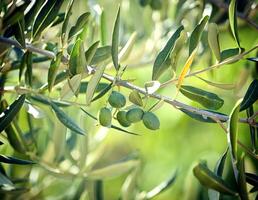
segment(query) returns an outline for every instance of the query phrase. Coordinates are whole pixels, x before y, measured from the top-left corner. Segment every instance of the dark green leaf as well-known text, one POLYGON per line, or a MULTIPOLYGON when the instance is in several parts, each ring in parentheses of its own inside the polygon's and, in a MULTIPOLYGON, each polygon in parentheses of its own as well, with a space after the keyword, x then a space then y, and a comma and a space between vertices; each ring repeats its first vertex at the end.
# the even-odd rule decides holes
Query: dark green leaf
POLYGON ((198 165, 194 167, 193 172, 195 176, 199 181, 202 185, 208 188, 213 189, 224 194, 232 195, 237 196, 237 192, 236 192, 228 186, 226 182, 218 176, 211 171, 203 164, 199 163, 198 165))
POLYGON ((23 104, 25 100, 25 95, 22 95, 17 99, 6 109, 0 114, 0 133, 8 126, 9 126, 12 121, 16 115, 17 115, 23 104))
POLYGON ((77 19, 77 20, 76 24, 73 26, 71 28, 68 35, 68 40, 69 40, 73 37, 81 33, 86 26, 88 22, 90 14, 91 13, 87 12, 83 14, 77 19))
POLYGON ((253 186, 254 186, 258 187, 258 175, 250 173, 245 173, 246 179, 247 182, 253 186))
POLYGON ((258 57, 253 57, 255 58, 248 58, 246 59, 257 63, 258 61, 258 57))
POLYGON ((251 105, 257 101, 258 97, 258 80, 256 79, 254 80, 253 80, 251 84, 249 86, 242 102, 241 105, 240 111, 242 111, 246 109, 251 106, 251 105))
POLYGON ((167 42, 163 49, 161 50, 155 60, 153 67, 152 76, 152 80, 156 80, 161 76, 164 71, 168 69, 169 65, 167 65, 165 64, 168 59, 170 56, 170 54, 175 45, 175 43, 180 36, 181 33, 184 28, 183 26, 180 26, 170 38, 167 42))
POLYGON ((227 49, 222 51, 220 56, 221 58, 220 62, 226 60, 226 59, 234 56, 239 54, 239 49, 238 48, 235 48, 231 49, 227 49))
MULTIPOLYGON (((109 87, 110 84, 106 83, 99 83, 97 86, 96 91, 94 92, 98 93, 103 91, 104 90, 108 87, 109 87)), ((88 82, 81 82, 80 88, 79 91, 81 93, 85 93, 87 89, 88 85, 88 82)))
POLYGON ((229 17, 229 22, 231 30, 235 40, 236 41, 239 48, 241 48, 240 45, 239 37, 238 35, 237 18, 236 14, 237 10, 237 7, 236 0, 231 0, 230 2, 229 9, 229 13, 228 11, 229 17))
POLYGON ((63 22, 64 21, 65 13, 61 12, 63 13, 59 13, 56 17, 55 19, 51 25, 51 27, 55 26, 63 22))
POLYGON ((39 10, 41 9, 44 3, 46 3, 46 1, 44 0, 38 0, 36 1, 35 1, 32 7, 29 11, 25 16, 25 20, 26 24, 25 23, 26 29, 34 23, 35 23, 34 19, 35 20, 39 10))
POLYGON ((238 163, 238 172, 239 170, 238 178, 239 190, 239 194, 241 198, 241 200, 249 200, 247 189, 246 180, 245 171, 244 158, 244 154, 243 154, 240 159, 238 163))
POLYGON ((31 164, 35 164, 35 162, 29 160, 25 160, 12 157, 3 155, 0 155, 0 162, 5 163, 11 164, 26 165, 31 164))
MULTIPOLYGON (((91 102, 93 102, 104 96, 112 87, 112 83, 111 83, 108 85, 103 89, 98 93, 100 94, 98 94, 93 98, 91 102)), ((99 83, 96 89, 96 93, 98 90, 98 89, 99 83)))
POLYGON ((41 34, 43 30, 47 28, 55 19, 58 14, 59 11, 63 2, 63 0, 54 0, 52 1, 47 1, 41 9, 36 18, 33 27, 33 37, 36 38, 41 34))
POLYGON ((224 103, 224 100, 220 98, 220 97, 213 93, 203 90, 199 88, 194 87, 185 85, 182 85, 179 91, 185 96, 192 100, 197 102, 207 108, 211 109, 216 110, 222 107, 224 103))
MULTIPOLYGON (((30 96, 30 100, 31 99, 46 105, 50 105, 50 101, 46 98, 45 98, 42 96, 30 96)), ((52 103, 55 103, 57 106, 62 107, 67 107, 71 105, 72 104, 63 101, 57 100, 52 100, 52 103)))
POLYGON ((32 86, 32 78, 33 74, 32 69, 33 71, 32 67, 32 63, 33 65, 32 60, 32 53, 30 52, 29 51, 26 57, 26 67, 27 65, 26 70, 25 77, 25 81, 27 85, 32 86))
POLYGON ((62 56, 62 52, 59 52, 56 56, 56 58, 52 60, 48 71, 48 89, 50 93, 54 84, 61 61, 62 56))
POLYGON ((30 52, 25 52, 22 57, 19 67, 19 81, 21 81, 21 78, 24 70, 26 66, 28 54, 30 52))
MULTIPOLYGON (((255 152, 256 150, 256 128, 250 124, 249 125, 250 137, 253 151, 255 152)), ((252 104, 249 108, 248 107, 246 111, 247 115, 247 119, 248 118, 254 115, 254 111, 253 106, 252 104)))
POLYGON ((209 16, 205 16, 201 21, 195 28, 192 33, 190 37, 189 51, 189 55, 191 55, 194 50, 195 50, 198 45, 202 35, 203 29, 204 31, 205 26, 209 19, 209 16))
POLYGON ((113 30, 112 37, 112 47, 111 51, 113 63, 116 70, 120 69, 119 68, 118 54, 119 40, 119 33, 120 17, 120 7, 119 7, 116 18, 113 30))
POLYGON ((88 48, 88 49, 85 53, 86 61, 88 66, 90 64, 93 58, 96 53, 99 43, 99 41, 98 41, 94 43, 88 48))
POLYGON ((97 48, 96 52, 93 57, 90 64, 93 65, 99 64, 100 63, 106 60, 111 57, 111 46, 103 46, 105 47, 101 47, 97 48))
POLYGON ((16 39, 24 49, 26 45, 25 40, 25 26, 24 17, 23 17, 14 25, 13 30, 14 28, 14 35, 16 39))
POLYGON ((85 133, 85 131, 80 128, 67 114, 54 103, 52 102, 50 102, 50 104, 52 108, 60 122, 66 126, 66 127, 79 134, 84 135, 85 133))
POLYGON ((74 2, 74 0, 70 0, 67 6, 65 14, 65 17, 62 27, 61 35, 62 43, 64 43, 66 35, 68 23, 69 23, 69 19, 72 14, 72 9, 74 2))

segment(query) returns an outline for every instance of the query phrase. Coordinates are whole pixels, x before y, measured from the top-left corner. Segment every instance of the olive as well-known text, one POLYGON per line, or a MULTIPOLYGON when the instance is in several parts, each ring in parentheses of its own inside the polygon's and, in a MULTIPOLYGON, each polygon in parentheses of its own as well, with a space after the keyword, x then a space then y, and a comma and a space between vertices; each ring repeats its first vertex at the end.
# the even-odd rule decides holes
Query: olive
POLYGON ((144 112, 143 118, 143 122, 146 128, 153 130, 155 130, 159 129, 160 125, 160 122, 158 118, 154 113, 150 112, 146 112, 145 114, 144 112))
POLYGON ((126 114, 126 119, 131 123, 135 123, 141 121, 143 116, 144 112, 141 108, 133 108, 129 110, 126 114))
POLYGON ((132 124, 127 120, 126 115, 126 111, 119 111, 116 116, 118 121, 121 126, 126 127, 128 127, 132 124))
POLYGON ((105 108, 101 108, 99 114, 99 122, 102 126, 109 127, 111 126, 112 116, 111 110, 109 108, 103 107, 105 108))
POLYGON ((109 97, 108 101, 111 106, 115 108, 120 108, 124 107, 126 103, 126 99, 123 94, 119 93, 121 92, 113 91, 109 97))

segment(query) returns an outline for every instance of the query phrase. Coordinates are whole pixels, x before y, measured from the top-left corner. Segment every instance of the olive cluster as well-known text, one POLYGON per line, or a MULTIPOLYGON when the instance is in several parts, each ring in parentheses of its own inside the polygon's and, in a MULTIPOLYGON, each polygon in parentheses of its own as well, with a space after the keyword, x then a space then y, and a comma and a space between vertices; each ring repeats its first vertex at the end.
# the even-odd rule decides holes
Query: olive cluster
MULTIPOLYGON (((154 113, 150 112, 146 112, 142 109, 139 107, 134 107, 136 108, 132 108, 127 111, 123 110, 119 110, 116 115, 116 118, 120 125, 124 127, 128 127, 133 123, 139 122, 142 121, 146 128, 153 130, 157 130, 160 126, 160 122, 158 118, 154 113)), ((108 101, 110 105, 114 108, 120 109, 124 107, 126 104, 126 99, 122 93, 115 91, 113 91, 109 97, 108 101)), ((102 126, 109 127, 111 126, 112 118, 112 111, 108 107, 104 107, 100 109, 99 116, 99 122, 102 126)))
POLYGON ((154 10, 160 10, 162 7, 162 1, 160 0, 139 0, 140 5, 144 7, 148 5, 150 5, 150 7, 154 10))

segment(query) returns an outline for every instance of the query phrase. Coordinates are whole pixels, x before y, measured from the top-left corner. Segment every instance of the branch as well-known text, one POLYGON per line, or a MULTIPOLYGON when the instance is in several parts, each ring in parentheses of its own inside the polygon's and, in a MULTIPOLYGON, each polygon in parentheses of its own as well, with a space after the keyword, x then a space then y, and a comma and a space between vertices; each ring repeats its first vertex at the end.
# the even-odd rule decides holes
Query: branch
MULTIPOLYGON (((250 25, 257 30, 258 30, 258 24, 257 24, 249 18, 244 14, 239 12, 236 12, 236 15, 240 18, 245 21, 250 25)), ((215 5, 219 8, 226 12, 228 12, 228 9, 229 5, 221 1, 217 0, 208 0, 208 2, 209 2, 214 5, 215 5)))
MULTIPOLYGON (((211 112, 187 105, 183 103, 165 96, 160 95, 156 93, 152 93, 154 94, 148 94, 148 96, 159 100, 163 100, 167 103, 178 109, 181 108, 200 115, 208 117, 212 119, 216 119, 222 121, 226 121, 230 118, 228 116, 215 113, 211 112)), ((122 80, 116 80, 116 84, 123 87, 133 90, 135 90, 142 94, 147 95, 147 93, 145 89, 122 80)), ((26 50, 44 55, 49 57, 50 58, 55 58, 55 54, 53 52, 37 48, 29 44, 26 44, 26 50)), ((19 45, 19 43, 13 40, 0 36, 0 42, 12 45, 19 48, 23 48, 19 45)), ((112 76, 104 73, 102 77, 111 82, 114 82, 115 78, 112 76)), ((242 123, 247 123, 253 126, 257 126, 257 124, 250 124, 248 119, 242 119, 244 118, 238 120, 242 123)), ((94 74, 96 70, 95 71, 95 67, 90 66, 86 66, 88 67, 91 74, 94 74)), ((67 57, 63 57, 62 62, 66 63, 68 62, 68 58, 67 57)), ((214 66, 211 67, 214 68, 214 66)))

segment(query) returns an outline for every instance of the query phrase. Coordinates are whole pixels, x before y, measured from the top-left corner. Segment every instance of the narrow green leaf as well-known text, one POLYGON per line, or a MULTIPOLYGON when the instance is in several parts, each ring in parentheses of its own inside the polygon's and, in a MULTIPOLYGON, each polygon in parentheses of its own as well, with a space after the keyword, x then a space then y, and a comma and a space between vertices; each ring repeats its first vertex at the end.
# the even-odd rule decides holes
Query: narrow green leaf
POLYGON ((205 16, 201 21, 195 28, 192 33, 190 37, 189 51, 189 55, 193 54, 192 53, 197 47, 201 38, 203 30, 204 30, 205 26, 207 23, 209 19, 209 16, 205 16))
POLYGON ((240 111, 242 111, 248 108, 256 102, 258 98, 258 80, 256 79, 254 80, 253 80, 251 84, 249 86, 242 102, 241 105, 240 111))
POLYGON ((232 160, 234 164, 237 160, 237 148, 238 130, 238 119, 241 101, 241 98, 235 105, 229 117, 229 121, 228 136, 228 141, 229 147, 233 160, 232 160))
POLYGON ((258 62, 258 57, 254 57, 252 58, 248 58, 246 59, 252 61, 256 63, 258 62))
POLYGON ((210 48, 215 56, 218 62, 219 61, 221 60, 220 50, 219 37, 219 33, 218 29, 217 24, 213 23, 210 23, 208 27, 208 41, 210 48))
POLYGON ((63 0, 55 0, 51 1, 47 1, 41 9, 36 18, 33 27, 33 37, 36 38, 41 34, 43 30, 50 26, 53 22, 58 14, 58 12, 60 9, 63 2, 63 0))
MULTIPOLYGON (((201 115, 187 110, 182 108, 179 108, 180 110, 190 117, 196 120, 202 122, 211 123, 215 123, 217 122, 213 119, 204 115, 201 115)), ((228 116, 222 113, 216 112, 210 110, 208 111, 213 113, 216 114, 224 115, 226 117, 228 116)), ((221 122, 226 122, 224 121, 223 121, 221 122)))
POLYGON ((16 39, 20 44, 24 49, 26 45, 25 40, 25 27, 24 16, 13 26, 14 34, 14 35, 16 39))
POLYGON ((60 98, 63 99, 69 99, 75 95, 76 96, 78 95, 79 91, 82 78, 82 75, 80 74, 78 74, 74 76, 70 79, 69 77, 66 82, 63 86, 60 93, 60 98))
POLYGON ((100 25, 101 41, 101 45, 103 46, 107 44, 107 31, 108 33, 107 28, 106 19, 106 15, 104 10, 102 10, 100 18, 100 25))
POLYGON ((65 18, 65 13, 63 12, 60 13, 59 12, 55 19, 51 25, 51 27, 53 27, 63 22, 65 18))
POLYGON ((21 62, 19 66, 19 81, 21 81, 21 78, 23 73, 26 66, 27 60, 28 52, 25 52, 22 57, 21 62))
POLYGON ((25 21, 26 23, 25 22, 26 29, 27 29, 35 23, 36 17, 38 13, 38 12, 46 2, 45 0, 39 0, 35 1, 35 2, 32 7, 29 11, 25 16, 25 21))
POLYGON ((143 102, 141 97, 139 93, 135 90, 133 90, 129 95, 129 100, 133 103, 139 106, 143 106, 143 102))
POLYGON ((118 71, 119 67, 118 56, 119 38, 119 33, 120 17, 120 7, 119 7, 116 18, 113 30, 112 39, 112 46, 111 50, 113 63, 116 70, 118 71))
POLYGON ((133 49, 133 47, 135 43, 137 37, 137 33, 135 32, 134 31, 124 46, 120 51, 118 56, 119 62, 123 62, 127 60, 131 53, 133 49))
POLYGON ((27 56, 26 57, 26 70, 25 77, 25 81, 27 85, 32 86, 32 79, 33 73, 33 69, 32 64, 33 66, 32 59, 32 52, 28 52, 27 56))
POLYGON ((258 175, 250 173, 245 172, 247 173, 245 173, 246 178, 246 182, 247 182, 253 186, 258 186, 258 175))
MULTIPOLYGON (((250 124, 249 125, 249 129, 251 142, 252 146, 253 152, 256 152, 256 128, 250 124)), ((252 104, 250 107, 246 109, 247 118, 249 118, 254 115, 254 109, 252 104)))
POLYGON ((167 42, 163 49, 161 50, 155 60, 153 67, 152 76, 152 80, 157 80, 164 72, 169 66, 165 64, 165 63, 170 56, 170 54, 172 50, 174 47, 175 43, 180 36, 181 32, 185 29, 184 28, 183 26, 180 26, 170 38, 167 42))
POLYGON ((89 18, 90 14, 91 13, 87 12, 83 14, 77 19, 77 20, 76 24, 73 26, 71 28, 68 35, 68 40, 69 40, 73 37, 74 37, 82 32, 86 25, 87 25, 89 18))
POLYGON ((59 52, 56 56, 56 58, 52 60, 48 71, 48 89, 50 93, 52 89, 52 88, 54 85, 58 70, 61 63, 62 53, 63 52, 59 52))
POLYGON ((96 52, 92 59, 90 63, 91 65, 95 65, 100 63, 106 60, 111 57, 111 46, 103 46, 105 47, 101 47, 97 48, 96 52))
POLYGON ((185 96, 192 100, 197 102, 205 107, 209 109, 217 110, 223 106, 224 102, 224 100, 220 98, 220 97, 213 93, 203 90, 199 88, 194 87, 185 85, 182 85, 179 91, 185 96))
POLYGON ((72 75, 80 74, 84 72, 86 68, 86 60, 84 52, 83 42, 80 38, 78 39, 77 39, 73 46, 69 62, 69 70, 72 75))
POLYGON ((238 181, 239 189, 239 193, 241 200, 249 200, 247 188, 246 181, 245 169, 244 158, 244 153, 239 160, 238 167, 239 174, 238 175, 238 181))
POLYGON ((0 133, 7 127, 8 127, 16 115, 17 115, 21 108, 25 100, 26 94, 19 96, 11 105, 0 114, 0 133))
POLYGON ((52 102, 50 102, 50 104, 52 108, 60 122, 66 126, 68 128, 76 133, 83 135, 85 134, 85 131, 80 128, 67 114, 54 103, 52 102))
MULTIPOLYGON (((93 98, 91 102, 93 102, 104 96, 112 87, 113 83, 111 83, 104 88, 104 89, 99 92, 99 94, 98 94, 93 98)), ((96 89, 96 93, 98 90, 98 89, 99 83, 96 89)))
POLYGON ((237 9, 237 7, 236 0, 231 0, 230 2, 229 9, 229 13, 228 11, 229 17, 229 22, 232 33, 239 48, 241 48, 238 34, 237 19, 236 13, 237 9))
POLYGON ((91 102, 97 86, 104 72, 106 66, 104 65, 100 66, 96 69, 96 71, 92 76, 88 84, 88 86, 86 92, 86 104, 89 105, 90 105, 91 102))
POLYGON ((151 190, 152 191, 147 192, 146 197, 147 199, 151 199, 155 197, 170 187, 175 181, 177 176, 177 172, 175 173, 167 180, 163 182, 156 187, 151 190))
MULTIPOLYGON (((30 96, 30 100, 31 99, 46 105, 50 105, 50 101, 46 98, 44 96, 40 96, 39 95, 35 96, 30 96)), ((60 107, 67 107, 71 105, 70 103, 58 100, 52 100, 52 104, 53 103, 60 107)))
POLYGON ((199 164, 194 167, 193 172, 195 176, 203 186, 213 189, 224 194, 232 195, 237 196, 237 192, 236 192, 228 186, 226 182, 207 168, 204 164, 199 163, 199 164))
POLYGON ((0 172, 0 186, 7 185, 13 186, 14 185, 10 179, 0 172))
MULTIPOLYGON (((96 91, 94 92, 98 93, 101 92, 112 83, 104 83, 100 82, 97 86, 96 91)), ((85 81, 81 82, 80 88, 79 91, 81 93, 86 93, 86 92, 88 86, 88 82, 83 82, 85 81)))
POLYGON ((221 58, 220 62, 221 62, 227 59, 228 58, 232 57, 239 54, 239 49, 238 48, 234 48, 232 49, 227 49, 222 51, 220 57, 221 58))
POLYGON ((90 64, 94 56, 95 55, 100 42, 98 41, 94 43, 87 49, 87 51, 85 53, 86 61, 88 66, 90 64))
POLYGON ((35 162, 29 160, 25 160, 12 157, 3 155, 0 155, 0 162, 5 163, 11 164, 26 165, 31 164, 35 164, 35 162))
POLYGON ((61 35, 61 39, 64 46, 64 44, 66 36, 67 28, 69 21, 70 17, 72 14, 72 8, 74 4, 74 0, 70 0, 68 4, 66 9, 64 21, 62 27, 61 35))
POLYGON ((236 87, 235 84, 230 84, 218 83, 212 82, 208 80, 202 78, 198 76, 194 76, 208 84, 209 85, 222 89, 227 90, 231 90, 235 88, 236 87))

